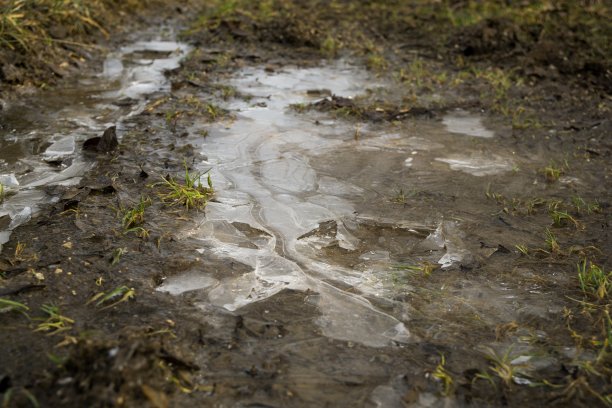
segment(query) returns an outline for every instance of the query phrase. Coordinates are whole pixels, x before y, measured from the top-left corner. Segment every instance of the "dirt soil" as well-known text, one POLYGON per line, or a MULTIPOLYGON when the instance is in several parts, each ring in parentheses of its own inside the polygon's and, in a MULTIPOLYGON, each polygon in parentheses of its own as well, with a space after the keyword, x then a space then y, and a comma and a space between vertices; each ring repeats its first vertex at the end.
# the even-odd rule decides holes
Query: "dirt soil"
MULTIPOLYGON (((361 2, 273 1, 259 7, 238 1, 231 7, 213 3, 182 36, 196 47, 178 70, 167 73, 172 82, 171 95, 151 101, 143 113, 130 119, 118 149, 110 153, 89 153, 96 166, 77 186, 52 188, 60 200, 14 232, 0 255, 0 298, 28 305, 26 311, 0 305, 0 400, 8 407, 55 407, 310 406, 608 406, 612 405, 611 325, 607 287, 599 293, 581 289, 575 266, 585 260, 610 273, 610 209, 612 133, 612 72, 609 28, 610 11, 596 1, 588 21, 577 19, 562 5, 552 6, 534 21, 505 14, 455 26, 434 7, 405 6, 399 2, 361 2), (294 106, 297 114, 400 129, 415 120, 437 122, 456 109, 482 114, 499 136, 496 142, 523 155, 538 153, 544 160, 518 170, 530 184, 515 183, 513 176, 479 179, 478 195, 463 195, 460 188, 423 184, 415 191, 395 191, 391 185, 380 193, 390 199, 376 203, 380 213, 403 219, 437 205, 460 218, 463 208, 480 207, 484 216, 473 221, 473 234, 497 255, 467 262, 447 274, 504 281, 503 274, 519 273, 527 266, 536 273, 519 281, 526 287, 535 283, 557 293, 566 307, 543 319, 526 313, 522 320, 482 324, 477 331, 459 328, 448 309, 435 324, 453 326, 454 342, 429 336, 427 327, 433 325, 434 316, 418 315, 411 324, 421 341, 376 348, 325 337, 315 322, 319 311, 308 299, 314 294, 290 289, 232 312, 204 304, 195 292, 176 296, 155 290, 169 277, 193 270, 208 270, 228 276, 241 274, 248 266, 196 251, 201 244, 174 231, 206 214, 206 209, 169 207, 157 199, 162 175, 180 177, 186 166, 203 159, 195 138, 185 136, 192 117, 212 123, 231 119, 233 112, 194 105, 189 95, 209 94, 211 104, 249 96, 237 94, 227 84, 227 77, 241 68, 265 66, 270 73, 288 66, 310 67, 341 57, 357 61, 375 75, 398 84, 391 90, 365 92, 359 98, 325 97, 315 104, 294 106), (526 335, 554 355, 555 362, 537 370, 531 386, 520 384, 504 356, 488 357, 470 346, 480 342, 504 341, 526 335), (153 197, 140 230, 126 232, 120 209, 129 208, 140 195, 153 197), (509 237, 519 230, 536 237, 521 251, 509 237), (43 305, 58 306, 61 317, 51 327, 43 305), (558 353, 564 346, 591 357, 578 364, 571 356, 558 353), (595 33, 608 39, 595 45, 584 40, 595 33), (532 334, 545 327, 550 336, 540 340, 532 334), (546 230, 553 233, 557 242, 545 241, 546 230)), ((434 270, 422 283, 429 288, 442 287, 447 279, 434 270)), ((425 311, 428 301, 408 295, 398 300, 425 311)), ((352 256, 336 249, 330 257, 351 263, 352 256)), ((57 78, 59 88, 77 72, 57 78)), ((461 3, 443 4, 460 11, 461 3)), ((390 234, 376 230, 363 236, 390 234)))

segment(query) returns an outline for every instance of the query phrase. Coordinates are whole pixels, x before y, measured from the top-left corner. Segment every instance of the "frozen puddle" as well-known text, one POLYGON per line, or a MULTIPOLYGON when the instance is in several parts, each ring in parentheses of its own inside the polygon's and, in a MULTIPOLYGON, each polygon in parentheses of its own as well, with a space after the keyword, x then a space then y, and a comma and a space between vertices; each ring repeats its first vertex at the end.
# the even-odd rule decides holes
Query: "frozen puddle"
MULTIPOLYGON (((446 139, 457 138, 436 124, 437 136, 379 131, 368 126, 360 127, 363 137, 355 138, 355 125, 350 122, 297 114, 291 111, 290 104, 314 102, 329 93, 349 97, 363 93, 367 87, 379 86, 366 72, 342 62, 333 65, 304 69, 290 68, 271 73, 263 69, 249 68, 238 73, 231 82, 241 93, 253 95, 249 102, 233 101, 230 108, 236 112, 236 119, 230 123, 213 127, 201 150, 208 159, 200 165, 202 171, 211 168, 217 195, 195 228, 184 232, 202 243, 201 252, 246 265, 251 271, 235 276, 222 276, 211 271, 201 272, 201 278, 194 277, 193 271, 164 283, 159 290, 177 294, 192 290, 204 291, 209 303, 232 311, 274 295, 284 289, 309 290, 308 302, 317 305, 320 315, 316 321, 324 335, 336 339, 357 342, 373 347, 419 340, 404 325, 411 317, 386 312, 374 305, 391 301, 396 292, 388 282, 392 266, 417 251, 422 259, 450 267, 470 256, 470 250, 461 241, 460 225, 440 221, 427 226, 414 222, 386 221, 375 215, 355 215, 356 208, 371 195, 372 186, 380 182, 375 171, 356 174, 351 168, 358 164, 357 153, 367 155, 370 165, 383 168, 396 156, 405 168, 421 170, 449 145, 446 139), (388 235, 387 241, 379 234, 388 235)), ((501 169, 485 161, 472 164, 475 176, 501 169)), ((190 131, 195 134, 205 124, 195 123, 190 131)))
POLYGON ((1 112, 0 143, 0 180, 5 196, 0 205, 0 219, 7 216, 11 220, 7 228, 0 230, 0 247, 9 240, 12 230, 36 215, 40 206, 58 200, 38 188, 56 185, 77 185, 85 173, 93 167, 94 163, 83 158, 81 154, 82 142, 91 137, 100 135, 108 127, 115 124, 121 132, 123 120, 142 111, 148 95, 158 92, 168 92, 171 85, 164 75, 164 71, 178 68, 181 59, 189 52, 189 46, 172 41, 153 40, 136 42, 107 55, 102 73, 98 76, 82 78, 72 87, 56 90, 54 94, 46 94, 23 105, 10 106, 1 112), (121 100, 130 102, 119 107, 116 103, 121 100))

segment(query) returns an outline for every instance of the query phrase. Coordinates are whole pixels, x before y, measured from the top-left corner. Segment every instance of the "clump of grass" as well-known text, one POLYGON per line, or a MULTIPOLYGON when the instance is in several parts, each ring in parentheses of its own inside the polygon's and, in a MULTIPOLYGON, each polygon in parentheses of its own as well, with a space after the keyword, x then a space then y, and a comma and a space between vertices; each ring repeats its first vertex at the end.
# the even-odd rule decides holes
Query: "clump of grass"
POLYGON ((561 248, 555 235, 547 228, 545 232, 545 241, 551 253, 556 254, 561 253, 561 248))
POLYGON ((498 377, 505 386, 510 386, 513 382, 517 383, 526 376, 521 370, 521 368, 524 364, 519 363, 514 356, 511 355, 512 347, 509 347, 503 354, 499 354, 488 346, 486 349, 486 357, 490 364, 488 368, 489 372, 482 372, 477 374, 475 378, 485 379, 495 385, 494 376, 498 377))
POLYGON ((442 395, 448 396, 452 393, 454 382, 452 375, 448 371, 445 367, 446 361, 445 356, 441 354, 440 357, 440 361, 436 368, 432 374, 433 378, 439 381, 443 384, 443 388, 442 395))
POLYGON ((24 252, 26 248, 26 244, 21 242, 17 242, 14 252, 13 259, 13 261, 19 262, 24 260, 24 252))
POLYGON ((208 115, 213 121, 215 120, 222 115, 223 115, 223 109, 216 105, 209 103, 207 104, 206 105, 206 109, 205 109, 208 115))
POLYGON ((582 263, 577 265, 578 269, 578 276, 580 287, 584 294, 597 300, 600 301, 608 300, 609 296, 609 289, 612 284, 612 272, 606 273, 603 268, 589 261, 588 266, 586 258, 582 263))
POLYGON ((28 316, 26 312, 30 309, 28 306, 22 303, 3 298, 0 298, 0 313, 16 312, 25 315, 27 318, 28 316))
POLYGON ((341 46, 338 40, 333 37, 332 35, 329 35, 321 42, 320 49, 323 53, 324 54, 330 57, 332 57, 336 55, 341 46))
POLYGON ((581 227, 581 224, 573 217, 565 211, 554 210, 550 212, 550 216, 552 220, 555 227, 562 227, 565 223, 569 222, 573 224, 577 229, 581 227))
POLYGON ((236 88, 233 87, 228 85, 221 85, 220 84, 219 89, 221 93, 221 96, 223 100, 227 100, 232 98, 236 96, 237 92, 236 88))
POLYGON ((425 277, 429 277, 434 270, 437 269, 438 265, 425 261, 415 265, 398 265, 394 266, 394 269, 398 270, 413 271, 422 273, 425 277))
POLYGON ((529 249, 526 245, 522 244, 516 244, 515 247, 522 255, 528 256, 529 254, 529 249))
POLYGON ((574 196, 572 199, 572 203, 578 213, 586 212, 588 214, 597 213, 601 211, 601 208, 598 202, 587 203, 582 197, 578 196, 574 196))
POLYGON ((403 204, 403 205, 407 204, 408 200, 408 199, 412 194, 408 192, 404 191, 404 189, 402 188, 398 188, 396 195, 389 201, 399 204, 403 204))
POLYGON ((537 208, 545 204, 546 201, 544 199, 536 197, 529 200, 525 203, 525 209, 526 213, 530 215, 535 213, 536 209, 537 208))
POLYGON ((125 233, 135 233, 137 237, 144 239, 146 239, 150 237, 150 230, 147 229, 139 226, 135 227, 125 230, 125 233))
POLYGON ((47 319, 40 323, 34 331, 43 331, 48 333, 48 335, 54 335, 72 328, 72 324, 74 324, 74 320, 61 314, 58 306, 50 305, 43 305, 41 308, 43 312, 44 312, 48 315, 47 319))
POLYGON ((295 103, 289 105, 289 109, 293 110, 298 113, 303 113, 310 109, 311 106, 309 104, 303 103, 295 103))
POLYGON ((117 248, 113 251, 111 259, 111 266, 113 266, 119 263, 121 259, 122 256, 126 253, 127 253, 127 249, 125 248, 117 248))
POLYGON ((563 169, 553 163, 550 163, 549 165, 545 167, 541 170, 545 177, 546 181, 552 183, 558 181, 561 176, 563 173, 563 169))
POLYGON ((424 65, 424 61, 420 58, 416 58, 405 68, 400 68, 398 75, 400 81, 414 86, 417 88, 421 88, 426 80, 432 76, 432 70, 427 69, 424 65))
MULTIPOLYGON (((149 104, 146 109, 146 113, 164 109, 163 115, 165 120, 166 125, 171 132, 176 132, 178 128, 179 122, 188 117, 196 116, 206 118, 207 121, 214 121, 227 115, 228 111, 215 104, 203 101, 195 95, 187 95, 177 100, 170 98, 161 98, 149 104)), ((219 89, 224 100, 236 96, 236 89, 230 86, 218 85, 213 87, 219 89)))
POLYGON ((165 114, 165 121, 168 126, 173 133, 176 129, 177 124, 178 120, 183 113, 182 111, 176 110, 170 110, 172 111, 167 111, 165 114))
POLYGON ((386 59, 382 55, 378 54, 373 54, 369 56, 368 57, 366 61, 366 66, 371 70, 378 72, 384 71, 388 66, 388 63, 386 59))
POLYGON ((493 97, 496 105, 500 104, 507 98, 507 94, 511 87, 513 82, 511 77, 511 73, 508 72, 499 68, 492 68, 482 71, 474 69, 474 77, 483 79, 489 83, 493 92, 493 97))
POLYGON ((142 197, 141 195, 139 202, 135 206, 131 208, 126 210, 122 218, 122 226, 127 233, 127 231, 144 223, 145 217, 145 209, 151 205, 151 199, 148 197, 142 197))
POLYGON ((501 193, 495 192, 491 190, 491 184, 489 183, 485 192, 485 196, 489 199, 493 199, 497 201, 498 203, 502 203, 506 202, 504 197, 501 193))
POLYGON ((207 203, 214 193, 212 181, 209 171, 202 173, 190 174, 185 162, 185 172, 184 179, 182 183, 170 176, 163 177, 163 182, 157 184, 167 191, 160 193, 160 197, 163 202, 169 205, 179 205, 188 208, 195 208, 200 209, 206 206, 207 203), (203 186, 200 179, 207 173, 207 186, 203 186))
POLYGON ((100 292, 93 296, 87 303, 89 304, 95 302, 96 307, 100 307, 104 305, 105 306, 101 308, 102 310, 110 308, 116 305, 127 301, 135 297, 135 292, 134 288, 130 288, 126 286, 121 286, 107 293, 105 292, 100 292))
POLYGON ((527 109, 523 106, 519 106, 512 110, 510 107, 510 111, 503 113, 507 116, 511 116, 511 120, 512 128, 519 130, 532 128, 541 128, 542 125, 535 115, 527 112, 527 109))

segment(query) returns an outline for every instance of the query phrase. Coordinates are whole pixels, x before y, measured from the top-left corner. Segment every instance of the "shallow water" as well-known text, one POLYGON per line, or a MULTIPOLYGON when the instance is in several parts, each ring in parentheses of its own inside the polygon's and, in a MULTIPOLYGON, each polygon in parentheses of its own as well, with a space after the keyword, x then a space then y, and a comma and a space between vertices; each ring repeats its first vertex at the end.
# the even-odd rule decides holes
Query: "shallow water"
POLYGON ((0 206, 0 218, 7 216, 12 218, 7 230, 0 231, 0 250, 10 237, 10 231, 27 221, 38 212, 41 205, 52 203, 58 199, 42 191, 44 187, 59 185, 75 185, 79 183, 83 175, 94 167, 94 162, 82 156, 81 143, 90 137, 99 136, 109 126, 117 126, 120 138, 124 120, 141 112, 145 105, 147 97, 156 93, 168 93, 170 84, 163 72, 178 67, 181 59, 189 52, 190 47, 172 40, 173 35, 169 33, 169 39, 157 38, 145 41, 137 41, 109 54, 104 62, 102 72, 97 75, 78 78, 74 84, 45 94, 17 101, 0 112, 0 182, 4 188, 5 197, 0 206))

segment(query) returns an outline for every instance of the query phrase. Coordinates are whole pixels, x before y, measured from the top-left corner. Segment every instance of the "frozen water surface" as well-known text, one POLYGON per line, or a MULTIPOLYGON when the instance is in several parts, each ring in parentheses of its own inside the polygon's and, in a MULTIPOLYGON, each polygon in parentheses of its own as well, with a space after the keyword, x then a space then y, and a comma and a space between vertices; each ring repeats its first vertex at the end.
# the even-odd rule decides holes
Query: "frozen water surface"
MULTIPOLYGON (((285 289, 310 290, 309 302, 317 306, 320 314, 316 321, 324 335, 373 347, 419 341, 409 328, 408 315, 392 313, 379 307, 380 302, 392 302, 398 291, 389 282, 390 271, 412 251, 423 250, 431 260, 444 268, 473 262, 476 250, 465 243, 460 222, 437 219, 425 224, 409 220, 386 219, 376 214, 375 206, 360 216, 356 212, 373 193, 372 186, 380 185, 380 174, 396 157, 402 168, 414 173, 415 180, 437 177, 442 180, 459 170, 471 176, 496 174, 513 168, 510 159, 498 155, 487 158, 482 148, 471 149, 453 133, 465 133, 485 139, 495 135, 483 127, 480 118, 461 113, 445 119, 443 125, 432 125, 431 134, 416 132, 409 134, 360 125, 363 137, 355 138, 355 125, 345 121, 295 114, 289 108, 291 104, 312 102, 321 99, 320 93, 309 91, 314 89, 348 97, 363 93, 366 88, 384 86, 365 71, 343 62, 312 68, 287 68, 271 73, 261 68, 248 68, 238 72, 230 82, 242 93, 254 96, 249 102, 234 101, 229 104, 237 116, 231 123, 213 127, 202 146, 202 152, 208 159, 200 165, 202 170, 211 169, 219 192, 216 201, 208 205, 206 218, 187 234, 202 241, 202 252, 210 251, 218 257, 247 265, 251 270, 238 276, 216 276, 217 282, 203 290, 212 304, 232 311, 274 295, 285 289), (395 231, 388 241, 376 231, 395 231), (431 166, 434 162, 443 162, 451 167, 431 166), (364 249, 364 241, 373 243, 364 249)), ((177 292, 194 287, 192 275, 182 281, 179 276, 171 282, 177 292)))

